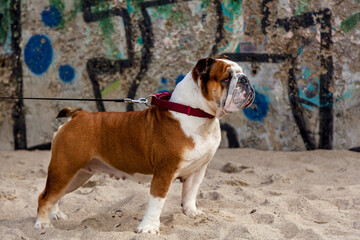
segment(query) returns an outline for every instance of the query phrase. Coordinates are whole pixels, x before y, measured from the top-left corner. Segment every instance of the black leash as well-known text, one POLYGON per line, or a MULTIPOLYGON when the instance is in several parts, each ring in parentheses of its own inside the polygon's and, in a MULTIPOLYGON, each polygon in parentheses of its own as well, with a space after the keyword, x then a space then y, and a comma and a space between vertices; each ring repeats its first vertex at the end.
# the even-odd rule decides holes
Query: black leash
POLYGON ((129 98, 119 99, 89 99, 69 98, 47 98, 29 97, 0 97, 0 100, 35 100, 54 101, 96 101, 115 102, 134 103, 138 103, 147 104, 149 99, 145 98, 133 99, 129 98))

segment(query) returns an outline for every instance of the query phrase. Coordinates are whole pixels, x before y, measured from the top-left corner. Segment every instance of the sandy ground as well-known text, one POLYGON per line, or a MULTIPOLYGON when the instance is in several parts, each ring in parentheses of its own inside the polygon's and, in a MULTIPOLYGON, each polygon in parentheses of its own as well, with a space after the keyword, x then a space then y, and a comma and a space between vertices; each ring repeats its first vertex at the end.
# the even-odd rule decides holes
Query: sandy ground
POLYGON ((277 152, 260 151, 249 149, 220 149, 212 161, 199 191, 197 205, 205 214, 191 219, 182 213, 180 205, 181 184, 178 180, 173 183, 165 204, 161 217, 161 236, 156 236, 149 234, 135 234, 134 230, 141 220, 147 204, 149 184, 140 184, 135 182, 112 179, 105 175, 97 175, 92 178, 82 187, 63 198, 60 208, 69 216, 69 220, 52 221, 54 228, 38 231, 33 229, 36 213, 38 195, 43 189, 45 183, 46 171, 50 156, 49 151, 0 151, 0 239, 7 239, 312 239, 360 239, 360 153, 345 151, 277 152))

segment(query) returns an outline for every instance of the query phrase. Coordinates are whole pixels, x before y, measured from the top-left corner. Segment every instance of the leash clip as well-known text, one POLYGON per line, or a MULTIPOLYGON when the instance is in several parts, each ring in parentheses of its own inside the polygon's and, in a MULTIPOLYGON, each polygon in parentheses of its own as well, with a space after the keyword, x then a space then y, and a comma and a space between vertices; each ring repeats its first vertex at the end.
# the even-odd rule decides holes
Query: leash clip
POLYGON ((135 103, 146 104, 148 103, 148 99, 146 98, 133 99, 129 98, 125 98, 124 101, 126 103, 135 103))

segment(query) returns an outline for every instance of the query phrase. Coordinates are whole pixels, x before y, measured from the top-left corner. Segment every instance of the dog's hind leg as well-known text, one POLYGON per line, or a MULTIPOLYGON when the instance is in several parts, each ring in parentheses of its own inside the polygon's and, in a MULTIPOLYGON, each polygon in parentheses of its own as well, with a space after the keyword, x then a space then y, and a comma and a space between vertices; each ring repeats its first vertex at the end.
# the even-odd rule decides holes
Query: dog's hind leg
MULTIPOLYGON (((94 173, 81 169, 77 174, 70 184, 67 188, 65 194, 64 192, 63 196, 75 190, 81 186, 89 179, 93 176, 94 173)), ((58 220, 62 219, 66 220, 68 218, 67 215, 62 212, 59 208, 59 205, 60 199, 53 207, 50 213, 50 218, 54 220, 58 220)))
MULTIPOLYGON (((70 167, 66 164, 61 165, 56 163, 56 159, 53 158, 50 163, 49 167, 47 180, 45 188, 38 198, 38 203, 37 218, 36 222, 34 226, 35 229, 43 229, 51 226, 50 219, 50 212, 53 208, 52 215, 53 218, 66 218, 63 214, 59 213, 59 209, 57 204, 59 200, 67 191, 72 182, 76 177, 79 171, 79 168, 63 169, 70 167)), ((62 162, 65 162, 64 157, 62 162)), ((79 184, 76 185, 80 186, 79 184)))
POLYGON ((71 183, 67 189, 65 194, 67 194, 74 191, 80 187, 88 180, 94 175, 94 173, 83 169, 80 169, 76 176, 72 181, 71 183))
POLYGON ((59 203, 60 199, 53 207, 50 213, 50 218, 54 220, 59 220, 63 219, 64 220, 68 219, 67 215, 65 214, 61 211, 60 211, 59 207, 59 203))

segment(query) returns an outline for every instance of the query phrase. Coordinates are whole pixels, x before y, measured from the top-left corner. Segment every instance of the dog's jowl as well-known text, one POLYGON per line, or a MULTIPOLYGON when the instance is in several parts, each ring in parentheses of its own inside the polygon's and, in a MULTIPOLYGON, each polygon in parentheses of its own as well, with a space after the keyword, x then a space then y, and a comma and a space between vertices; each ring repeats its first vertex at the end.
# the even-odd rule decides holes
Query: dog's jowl
POLYGON ((66 108, 59 113, 58 117, 67 117, 71 119, 61 127, 55 135, 52 144, 52 155, 45 188, 39 197, 38 202, 37 218, 34 228, 41 229, 51 226, 50 219, 67 219, 66 215, 59 210, 58 203, 59 199, 66 194, 75 190, 83 184, 96 172, 104 172, 116 178, 130 179, 135 176, 148 176, 151 182, 148 206, 142 221, 137 228, 137 232, 159 233, 160 216, 170 184, 178 177, 183 182, 182 195, 182 210, 186 216, 197 216, 199 212, 196 207, 196 195, 203 179, 209 162, 215 153, 220 143, 221 137, 219 121, 224 115, 238 111, 251 105, 254 98, 254 91, 239 65, 227 59, 204 58, 199 60, 197 64, 176 87, 169 100, 170 104, 175 103, 189 107, 186 113, 169 108, 155 105, 143 111, 122 113, 114 112, 89 113, 79 108, 74 109, 66 108), (209 117, 192 114, 196 112, 205 112, 209 117))

